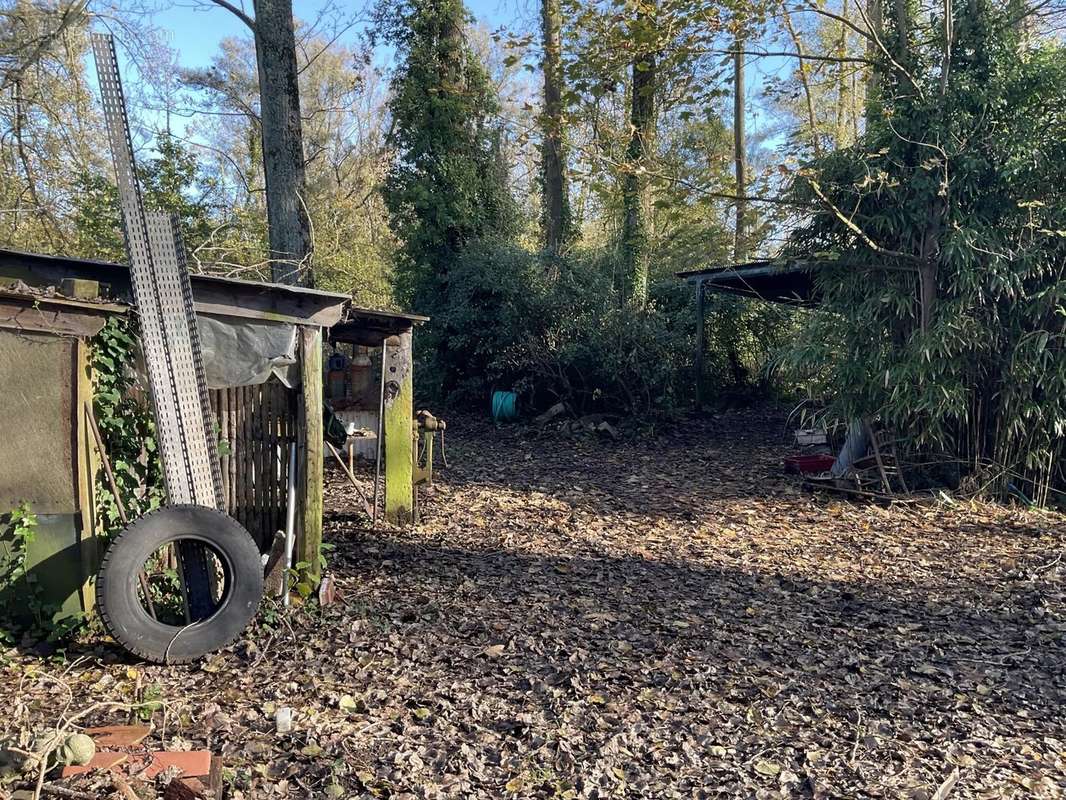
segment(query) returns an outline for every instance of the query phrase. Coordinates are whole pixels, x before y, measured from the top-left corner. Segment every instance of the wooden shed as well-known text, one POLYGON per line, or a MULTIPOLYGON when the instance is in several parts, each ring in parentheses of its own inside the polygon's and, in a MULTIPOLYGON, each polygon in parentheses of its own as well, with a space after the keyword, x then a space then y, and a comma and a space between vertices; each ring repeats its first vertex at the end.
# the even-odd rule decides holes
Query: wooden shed
MULTIPOLYGON (((191 282, 203 346, 204 364, 220 440, 227 442, 220 457, 227 512, 243 524, 265 551, 285 522, 289 445, 297 446, 297 559, 317 566, 322 533, 323 460, 323 349, 332 327, 343 341, 374 348, 389 340, 384 446, 387 471, 384 514, 390 522, 408 522, 412 512, 411 400, 411 338, 414 324, 425 318, 354 308, 347 295, 306 288, 192 274, 191 282)), ((127 266, 0 249, 0 507, 1 514, 25 501, 38 517, 37 535, 26 557, 26 566, 67 613, 92 608, 92 581, 98 559, 95 491, 100 465, 85 408, 91 407, 93 390, 89 341, 102 329, 109 315, 126 315, 135 309, 127 266)))

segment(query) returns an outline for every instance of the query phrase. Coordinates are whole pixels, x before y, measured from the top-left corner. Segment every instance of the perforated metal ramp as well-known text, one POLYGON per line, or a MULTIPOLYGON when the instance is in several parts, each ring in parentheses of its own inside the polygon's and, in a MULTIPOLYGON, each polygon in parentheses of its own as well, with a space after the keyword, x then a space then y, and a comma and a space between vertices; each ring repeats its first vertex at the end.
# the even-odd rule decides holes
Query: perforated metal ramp
MULTIPOLYGON (((137 177, 126 109, 113 38, 105 34, 93 34, 92 42, 113 159, 135 303, 140 316, 141 343, 147 371, 168 500, 172 504, 193 504, 224 510, 221 476, 190 282, 176 222, 165 214, 145 211, 137 177)), ((177 546, 188 622, 207 619, 216 608, 205 545, 185 538, 177 546)))
POLYGON ((145 213, 136 171, 121 81, 112 36, 93 33, 92 42, 115 169, 134 296, 141 321, 141 342, 148 374, 168 497, 171 503, 191 503, 223 510, 221 478, 189 278, 175 223, 165 213, 145 213))

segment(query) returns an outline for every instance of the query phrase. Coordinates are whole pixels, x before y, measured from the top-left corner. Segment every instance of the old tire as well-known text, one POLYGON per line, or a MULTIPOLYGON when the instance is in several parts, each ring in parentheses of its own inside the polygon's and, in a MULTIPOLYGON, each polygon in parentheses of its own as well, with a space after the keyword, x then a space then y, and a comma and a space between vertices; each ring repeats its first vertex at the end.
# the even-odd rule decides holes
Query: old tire
POLYGON ((158 509, 134 521, 112 541, 102 561, 97 580, 97 605, 103 624, 112 637, 131 653, 152 662, 176 663, 190 661, 230 644, 246 627, 255 614, 263 594, 263 578, 259 550, 250 534, 234 519, 214 509, 192 505, 173 505, 158 509), (224 572, 225 586, 212 614, 187 626, 170 625, 152 618, 142 605, 138 595, 140 573, 148 557, 165 545, 178 542, 205 545, 213 550, 224 572))

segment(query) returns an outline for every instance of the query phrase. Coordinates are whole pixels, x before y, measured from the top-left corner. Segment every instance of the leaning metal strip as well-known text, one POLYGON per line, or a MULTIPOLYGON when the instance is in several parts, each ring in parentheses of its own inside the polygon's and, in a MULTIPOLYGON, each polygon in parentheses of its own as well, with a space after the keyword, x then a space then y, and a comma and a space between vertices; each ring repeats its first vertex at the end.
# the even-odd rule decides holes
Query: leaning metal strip
POLYGON ((146 217, 158 288, 160 305, 172 371, 176 388, 175 402, 186 433, 185 451, 194 503, 219 509, 219 501, 214 482, 212 435, 208 416, 203 406, 202 369, 198 370, 194 343, 195 315, 191 307, 191 291, 186 292, 184 286, 188 281, 181 268, 183 263, 178 253, 178 243, 168 214, 150 211, 146 217))
POLYGON ((136 177, 128 121, 112 37, 94 33, 93 44, 108 131, 114 161, 127 246, 130 257, 131 281, 141 320, 142 340, 169 499, 173 503, 194 503, 219 507, 207 434, 189 326, 191 310, 187 308, 181 270, 169 221, 163 227, 146 217, 136 177))
POLYGON ((203 361, 199 327, 196 320, 195 307, 184 246, 182 241, 177 215, 171 214, 170 223, 175 251, 179 266, 179 277, 181 281, 197 386, 199 391, 203 419, 207 433, 206 437, 214 491, 214 507, 225 512, 225 502, 220 461, 218 453, 218 432, 214 414, 212 411, 203 361))
POLYGON ((129 255, 132 286, 141 321, 141 343, 147 369, 167 492, 171 502, 192 502, 190 481, 184 456, 183 434, 173 401, 174 394, 162 326, 162 319, 155 301, 158 295, 141 195, 137 181, 121 82, 112 37, 94 33, 92 40, 106 123, 115 169, 125 239, 129 255))

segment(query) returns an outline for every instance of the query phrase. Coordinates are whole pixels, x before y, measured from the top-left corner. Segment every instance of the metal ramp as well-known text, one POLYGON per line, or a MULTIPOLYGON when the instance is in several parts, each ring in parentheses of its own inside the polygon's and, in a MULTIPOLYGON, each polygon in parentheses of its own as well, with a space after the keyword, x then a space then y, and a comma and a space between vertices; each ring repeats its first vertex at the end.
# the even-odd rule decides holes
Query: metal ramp
MULTIPOLYGON (((113 38, 108 34, 93 33, 92 42, 115 171, 134 298, 140 318, 141 340, 169 504, 193 504, 225 511, 213 416, 210 409, 188 270, 175 221, 162 212, 146 213, 137 177, 128 120, 113 38)), ((207 618, 215 609, 205 545, 185 539, 178 546, 188 621, 193 622, 207 618)))

